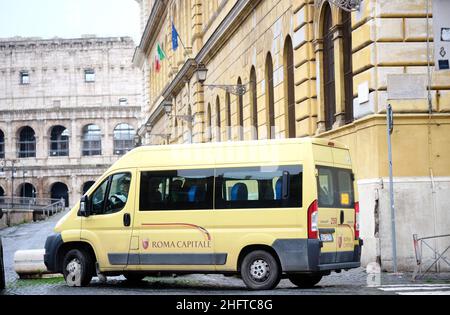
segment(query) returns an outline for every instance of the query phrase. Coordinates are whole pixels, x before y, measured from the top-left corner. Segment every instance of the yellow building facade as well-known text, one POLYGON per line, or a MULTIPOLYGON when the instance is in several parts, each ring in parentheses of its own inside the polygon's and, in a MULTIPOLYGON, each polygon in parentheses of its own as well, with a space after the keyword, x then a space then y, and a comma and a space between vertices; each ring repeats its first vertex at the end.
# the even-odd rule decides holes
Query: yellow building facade
POLYGON ((398 261, 400 269, 412 269, 415 262, 412 240, 412 234, 427 235, 450 234, 450 212, 450 71, 434 71, 432 56, 432 0, 363 0, 358 9, 350 13, 336 5, 337 1, 317 0, 137 0, 141 7, 142 40, 134 55, 134 63, 141 68, 146 83, 141 87, 147 104, 142 108, 139 136, 143 145, 153 145, 311 136, 335 139, 346 143, 351 150, 360 192, 362 224, 362 235, 366 243, 363 253, 363 263, 378 261, 386 270, 392 267, 391 229, 390 220, 386 118, 386 104, 391 104, 395 114, 395 125, 392 137, 396 211, 398 261), (200 84, 197 75, 199 65, 208 69, 206 80, 200 84), (177 51, 172 49, 172 23, 179 34, 177 51), (158 46, 164 51, 165 58, 159 61, 158 46), (244 95, 237 95, 236 90, 245 86, 244 95), (425 82, 426 86, 416 85, 415 82, 425 82))

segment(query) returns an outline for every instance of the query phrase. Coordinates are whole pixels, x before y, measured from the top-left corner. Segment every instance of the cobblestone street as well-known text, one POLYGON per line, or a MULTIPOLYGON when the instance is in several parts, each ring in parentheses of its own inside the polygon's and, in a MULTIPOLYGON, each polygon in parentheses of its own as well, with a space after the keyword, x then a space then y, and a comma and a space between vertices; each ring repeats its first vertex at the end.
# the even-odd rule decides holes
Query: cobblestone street
POLYGON ((102 283, 95 277, 88 288, 75 288, 67 287, 62 277, 33 280, 21 280, 14 271, 13 262, 14 253, 18 250, 43 248, 47 236, 52 233, 54 225, 64 214, 59 214, 46 221, 27 224, 5 229, 0 231, 4 246, 4 255, 6 271, 7 287, 4 294, 15 295, 145 295, 160 295, 164 294, 171 295, 248 295, 252 294, 265 295, 297 295, 338 294, 359 295, 426 294, 450 294, 450 275, 442 274, 420 282, 412 282, 410 273, 399 276, 384 274, 371 276, 366 274, 365 270, 361 268, 339 274, 335 273, 323 278, 317 287, 310 289, 299 289, 286 280, 282 280, 280 284, 275 290, 253 292, 246 289, 241 279, 219 275, 194 275, 173 277, 147 278, 138 285, 132 285, 126 282, 124 277, 109 277, 107 283, 102 283))

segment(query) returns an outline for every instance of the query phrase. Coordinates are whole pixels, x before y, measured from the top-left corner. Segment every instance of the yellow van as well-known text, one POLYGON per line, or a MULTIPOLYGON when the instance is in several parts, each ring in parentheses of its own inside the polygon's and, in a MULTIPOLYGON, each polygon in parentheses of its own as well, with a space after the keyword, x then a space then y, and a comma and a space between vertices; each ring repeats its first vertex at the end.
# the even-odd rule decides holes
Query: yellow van
POLYGON ((110 275, 124 275, 129 281, 137 281, 154 274, 168 274, 213 273, 241 276, 247 287, 256 290, 271 289, 277 286, 281 278, 287 278, 298 287, 311 287, 318 283, 323 275, 359 267, 362 243, 359 237, 359 207, 349 150, 340 144, 325 139, 294 139, 144 147, 135 149, 116 162, 91 188, 80 201, 55 227, 55 233, 46 240, 45 264, 50 271, 62 273, 69 286, 87 286, 95 274, 110 275))

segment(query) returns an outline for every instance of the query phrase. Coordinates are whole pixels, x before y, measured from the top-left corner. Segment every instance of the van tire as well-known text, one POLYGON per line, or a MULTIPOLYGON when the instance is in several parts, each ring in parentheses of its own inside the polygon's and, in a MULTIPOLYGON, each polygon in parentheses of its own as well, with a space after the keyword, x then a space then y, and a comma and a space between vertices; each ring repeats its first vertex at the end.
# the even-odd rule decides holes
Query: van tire
POLYGON ((241 276, 246 286, 252 290, 267 290, 274 289, 279 283, 281 279, 281 273, 279 264, 272 254, 263 250, 256 250, 247 254, 244 258, 241 265, 241 276))
POLYGON ((300 288, 311 288, 313 287, 320 282, 323 276, 322 274, 318 273, 315 273, 311 274, 292 274, 288 275, 289 280, 295 285, 300 288))
POLYGON ((126 278, 127 282, 134 283, 138 283, 142 281, 146 276, 145 274, 137 273, 126 273, 122 275, 126 278))
POLYGON ((89 285, 95 272, 94 263, 92 256, 87 252, 83 250, 77 249, 73 249, 68 251, 64 257, 63 264, 63 272, 64 278, 68 286, 75 287, 83 287, 89 285))

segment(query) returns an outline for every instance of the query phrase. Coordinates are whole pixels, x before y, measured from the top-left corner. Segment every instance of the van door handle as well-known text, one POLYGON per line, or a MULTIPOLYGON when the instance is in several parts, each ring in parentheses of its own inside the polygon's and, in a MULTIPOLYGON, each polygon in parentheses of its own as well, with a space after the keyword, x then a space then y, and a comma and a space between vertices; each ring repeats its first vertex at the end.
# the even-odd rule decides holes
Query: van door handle
POLYGON ((125 227, 129 227, 131 224, 131 215, 129 213, 125 213, 123 219, 123 223, 125 227))
POLYGON ((343 225, 344 223, 345 217, 344 212, 345 211, 341 210, 340 215, 340 224, 343 225))

